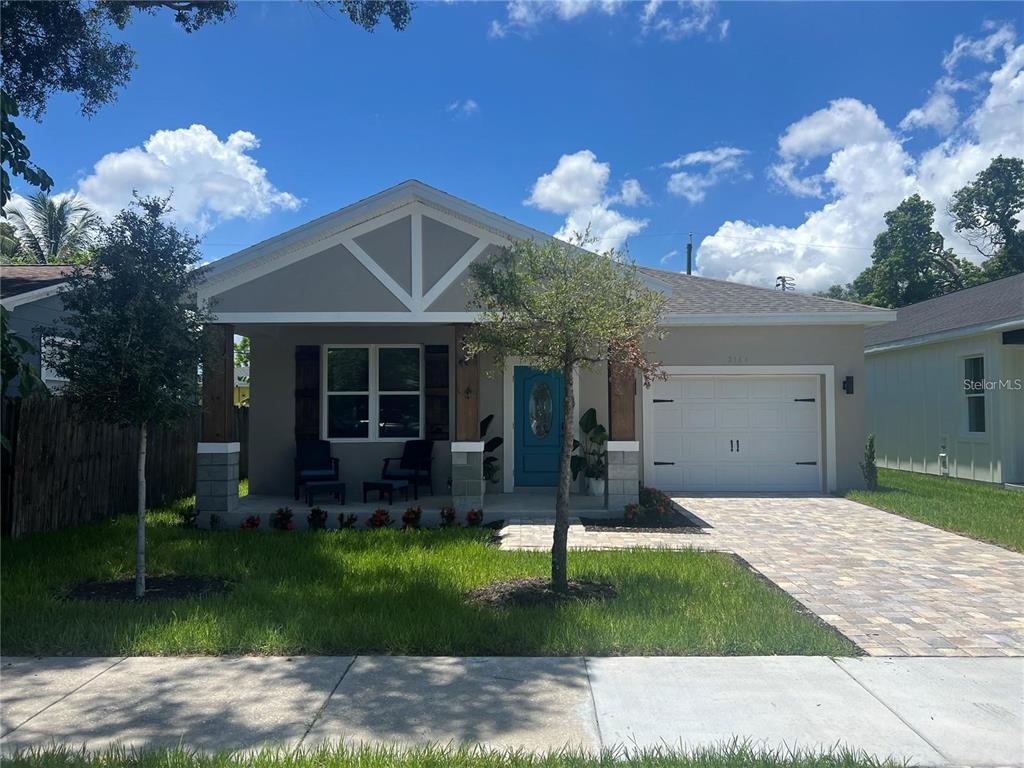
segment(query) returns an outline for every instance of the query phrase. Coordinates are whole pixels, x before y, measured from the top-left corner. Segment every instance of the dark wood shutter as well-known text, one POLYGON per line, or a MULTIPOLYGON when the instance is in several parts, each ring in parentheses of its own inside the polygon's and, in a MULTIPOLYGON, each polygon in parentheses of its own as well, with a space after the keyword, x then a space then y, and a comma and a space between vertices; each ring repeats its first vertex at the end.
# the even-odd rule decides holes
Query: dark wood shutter
POLYGON ((320 438, 320 347, 316 345, 300 345, 295 348, 295 438, 320 438))
POLYGON ((450 401, 449 388, 449 349, 447 345, 426 345, 425 350, 425 372, 426 438, 438 441, 447 441, 449 437, 449 405, 450 401))

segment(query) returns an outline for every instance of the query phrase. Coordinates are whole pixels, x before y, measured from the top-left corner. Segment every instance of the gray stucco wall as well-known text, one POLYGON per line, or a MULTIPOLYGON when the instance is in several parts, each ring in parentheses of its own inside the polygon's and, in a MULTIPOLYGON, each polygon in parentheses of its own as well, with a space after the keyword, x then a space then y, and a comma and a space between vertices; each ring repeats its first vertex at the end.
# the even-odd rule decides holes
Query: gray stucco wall
MULTIPOLYGON (((65 312, 62 299, 58 294, 16 307, 10 313, 9 318, 11 331, 32 344, 33 350, 24 359, 34 366, 37 371, 41 371, 40 360, 41 337, 40 327, 60 327, 59 321, 65 312)), ((5 394, 12 395, 17 393, 18 379, 14 378, 8 385, 5 394)))
MULTIPOLYGON (((836 478, 838 490, 863 487, 863 479, 858 464, 862 456, 866 436, 865 417, 865 373, 862 326, 741 326, 731 327, 705 326, 671 329, 664 339, 650 343, 650 348, 655 358, 665 365, 707 366, 780 365, 833 365, 835 374, 836 432, 836 478), (853 375, 855 382, 855 394, 847 395, 841 388, 842 378, 853 375)), ((825 407, 821 416, 825 419, 825 407)))

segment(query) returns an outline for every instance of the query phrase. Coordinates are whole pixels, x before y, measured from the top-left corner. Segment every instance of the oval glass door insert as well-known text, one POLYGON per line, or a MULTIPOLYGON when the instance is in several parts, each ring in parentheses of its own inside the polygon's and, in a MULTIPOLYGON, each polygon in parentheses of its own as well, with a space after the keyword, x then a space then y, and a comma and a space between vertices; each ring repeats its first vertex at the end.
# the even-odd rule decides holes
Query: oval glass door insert
POLYGON ((551 431, 553 405, 550 388, 546 382, 541 382, 534 385, 531 391, 529 402, 529 413, 531 430, 536 437, 543 438, 551 431))

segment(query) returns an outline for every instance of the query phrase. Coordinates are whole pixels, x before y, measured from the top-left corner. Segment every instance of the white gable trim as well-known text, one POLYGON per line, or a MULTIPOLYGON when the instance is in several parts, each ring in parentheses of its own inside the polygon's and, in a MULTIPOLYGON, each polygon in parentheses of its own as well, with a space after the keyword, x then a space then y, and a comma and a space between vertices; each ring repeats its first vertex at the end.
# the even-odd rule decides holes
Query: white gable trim
POLYGON ((416 311, 418 308, 415 301, 391 276, 358 245, 352 237, 344 236, 341 242, 355 257, 379 282, 412 311, 416 311))
POLYGON ((67 283, 65 282, 55 284, 35 289, 0 300, 0 306, 10 311, 19 306, 37 301, 58 294, 64 289, 67 283))
POLYGON ((411 287, 413 300, 415 304, 414 311, 420 311, 424 308, 423 293, 423 213, 416 204, 416 209, 412 215, 411 226, 411 287))
POLYGON ((481 239, 476 241, 466 252, 435 284, 423 297, 423 307, 428 307, 434 303, 448 287, 452 285, 465 271, 472 262, 492 243, 481 239))

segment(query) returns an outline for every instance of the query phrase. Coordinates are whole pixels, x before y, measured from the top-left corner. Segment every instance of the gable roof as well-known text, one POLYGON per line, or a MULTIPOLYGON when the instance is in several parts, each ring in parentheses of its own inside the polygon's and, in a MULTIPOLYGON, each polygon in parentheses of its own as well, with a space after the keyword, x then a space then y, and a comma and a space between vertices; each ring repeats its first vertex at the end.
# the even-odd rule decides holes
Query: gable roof
POLYGON ((0 296, 6 309, 10 310, 17 306, 44 298, 55 294, 66 280, 69 273, 74 269, 73 265, 61 264, 59 265, 4 265, 0 271, 0 296))
POLYGON ((666 303, 666 312, 681 324, 723 316, 739 317, 748 315, 753 322, 766 321, 784 323, 786 315, 801 323, 812 322, 809 318, 816 317, 823 323, 842 322, 871 324, 889 322, 894 318, 892 311, 855 303, 819 297, 793 291, 783 291, 645 267, 638 267, 638 271, 656 277, 671 287, 672 292, 666 303))
POLYGON ((1022 273, 961 290, 898 309, 896 321, 886 326, 865 330, 865 347, 869 349, 894 345, 905 346, 932 341, 936 335, 961 331, 965 334, 982 332, 1004 326, 1024 325, 1024 273, 1022 273))

